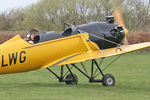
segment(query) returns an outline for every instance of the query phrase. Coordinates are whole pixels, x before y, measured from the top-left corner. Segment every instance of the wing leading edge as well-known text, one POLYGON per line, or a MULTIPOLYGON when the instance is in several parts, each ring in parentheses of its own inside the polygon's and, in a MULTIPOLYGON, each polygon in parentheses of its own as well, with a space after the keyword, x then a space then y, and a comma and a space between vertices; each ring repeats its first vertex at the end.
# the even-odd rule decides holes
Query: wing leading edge
POLYGON ((131 52, 132 52, 146 48, 150 47, 150 42, 144 42, 146 43, 142 43, 130 45, 125 45, 115 48, 106 49, 101 51, 97 50, 98 51, 89 51, 81 54, 77 56, 71 58, 65 61, 58 64, 58 65, 62 65, 81 62, 88 60, 99 58, 101 58, 113 56, 124 54, 131 52))

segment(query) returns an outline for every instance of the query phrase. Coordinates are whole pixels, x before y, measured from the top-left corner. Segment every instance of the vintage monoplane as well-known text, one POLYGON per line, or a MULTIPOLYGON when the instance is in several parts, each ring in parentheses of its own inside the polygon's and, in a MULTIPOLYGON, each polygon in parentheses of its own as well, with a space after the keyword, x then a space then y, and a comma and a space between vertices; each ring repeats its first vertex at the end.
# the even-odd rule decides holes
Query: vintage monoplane
MULTIPOLYGON (((54 31, 48 32, 43 32, 38 30, 34 30, 34 29, 28 32, 28 36, 30 36, 35 32, 39 33, 34 37, 34 44, 31 44, 27 41, 23 39, 18 35, 0 45, 0 51, 1 49, 0 56, 0 66, 1 64, 0 70, 0 74, 6 74, 11 73, 24 72, 38 69, 42 68, 46 68, 59 79, 59 82, 66 82, 66 84, 77 84, 78 80, 76 75, 72 72, 70 65, 77 69, 78 70, 89 79, 89 82, 101 82, 105 86, 114 86, 115 84, 115 78, 110 74, 104 74, 103 71, 100 66, 103 61, 103 59, 107 57, 119 55, 131 52, 145 48, 150 47, 150 42, 141 43, 139 44, 127 45, 123 45, 122 40, 127 37, 128 32, 120 18, 117 16, 114 17, 110 16, 106 18, 106 21, 94 22, 86 24, 80 25, 72 25, 68 28, 61 34, 58 33, 54 31), (83 62, 87 60, 91 60, 91 75, 89 75, 76 65, 76 63, 81 63, 82 67, 85 69, 83 62), (61 67, 61 73, 59 77, 54 71, 47 67, 51 67, 56 65, 60 65, 61 67), (102 76, 102 79, 95 79, 94 69, 94 65, 96 65, 97 69, 98 70, 95 70, 100 72, 102 76), (64 68, 65 66, 68 70, 69 74, 68 75, 64 74, 64 68), (102 58, 100 64, 94 59, 101 58, 102 58)), ((107 65, 109 66, 112 62, 111 62, 107 65)))

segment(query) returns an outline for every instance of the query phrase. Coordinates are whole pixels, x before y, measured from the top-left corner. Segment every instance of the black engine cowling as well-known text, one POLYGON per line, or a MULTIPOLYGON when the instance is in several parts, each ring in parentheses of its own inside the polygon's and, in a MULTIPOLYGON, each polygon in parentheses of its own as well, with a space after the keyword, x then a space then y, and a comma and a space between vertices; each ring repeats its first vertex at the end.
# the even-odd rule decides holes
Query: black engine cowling
POLYGON ((66 36, 78 34, 80 33, 78 32, 79 30, 89 33, 90 38, 89 39, 93 42, 94 42, 102 49, 111 48, 117 46, 117 44, 121 44, 121 42, 125 36, 125 34, 122 26, 118 26, 118 25, 109 20, 109 22, 96 22, 85 24, 80 25, 76 26, 74 26, 72 25, 71 27, 64 31, 64 34, 63 32, 62 36, 66 36))

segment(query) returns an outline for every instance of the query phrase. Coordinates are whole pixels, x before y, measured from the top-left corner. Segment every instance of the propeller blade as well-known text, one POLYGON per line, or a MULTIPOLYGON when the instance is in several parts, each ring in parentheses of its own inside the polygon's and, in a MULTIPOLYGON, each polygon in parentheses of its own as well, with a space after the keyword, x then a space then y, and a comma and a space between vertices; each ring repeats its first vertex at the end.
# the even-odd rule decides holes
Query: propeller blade
POLYGON ((123 18, 123 14, 121 8, 121 3, 119 0, 118 2, 114 2, 112 3, 113 5, 114 10, 113 14, 116 24, 123 26, 123 28, 125 32, 125 37, 123 41, 123 44, 128 44, 127 38, 126 37, 128 33, 128 31, 125 27, 124 21, 123 18))
POLYGON ((121 10, 115 10, 113 14, 114 18, 116 23, 123 26, 124 27, 125 27, 124 20, 123 22, 122 14, 121 10))

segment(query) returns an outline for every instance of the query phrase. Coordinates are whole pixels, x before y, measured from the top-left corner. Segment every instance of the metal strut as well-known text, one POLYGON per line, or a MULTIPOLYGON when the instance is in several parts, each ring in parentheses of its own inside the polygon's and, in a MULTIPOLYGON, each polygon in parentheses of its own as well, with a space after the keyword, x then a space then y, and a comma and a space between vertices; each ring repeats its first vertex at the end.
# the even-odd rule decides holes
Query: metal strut
POLYGON ((64 66, 63 64, 61 67, 61 72, 59 82, 62 82, 64 78, 63 74, 64 66))
POLYGON ((92 59, 91 71, 91 78, 93 81, 93 75, 94 67, 94 63, 92 59))
MULTIPOLYGON (((100 67, 103 62, 104 58, 103 57, 101 61, 98 65, 99 65, 100 67)), ((98 68, 97 68, 93 76, 95 77, 96 74, 98 70, 98 68)))
POLYGON ((89 79, 91 79, 89 76, 80 69, 74 64, 70 64, 73 66, 78 70, 89 79))
MULTIPOLYGON (((102 69, 102 73, 104 71, 112 64, 118 59, 122 56, 120 55, 118 56, 112 61, 102 69)), ((99 72, 96 76, 96 71, 95 74, 94 78, 98 76, 100 74, 99 72)), ((102 58, 102 60, 103 60, 103 59, 102 58)), ((100 64, 101 66, 101 63, 100 64)))
POLYGON ((60 77, 54 72, 48 68, 45 68, 50 72, 55 76, 56 76, 56 78, 60 79, 60 77))
POLYGON ((68 71, 65 75, 63 75, 64 73, 64 65, 62 65, 61 68, 60 72, 60 76, 55 73, 55 72, 48 68, 46 68, 49 72, 53 74, 58 80, 59 78, 59 82, 61 82, 72 81, 72 79, 64 79, 64 78, 69 71, 71 75, 75 80, 75 77, 72 72, 71 69, 73 69, 68 67, 70 66, 66 65, 65 66, 67 67, 68 71))
POLYGON ((96 60, 94 58, 93 60, 95 63, 102 76, 104 76, 104 74, 100 67, 99 66, 96 60))
POLYGON ((71 70, 67 64, 66 65, 66 66, 73 78, 75 79, 75 78, 71 70))
POLYGON ((74 64, 70 64, 73 66, 85 76, 89 79, 89 82, 102 82, 102 80, 96 79, 95 80, 94 73, 94 63, 96 65, 102 76, 104 76, 104 74, 101 69, 96 60, 94 58, 91 62, 91 75, 90 76, 88 75, 79 68, 74 64))

